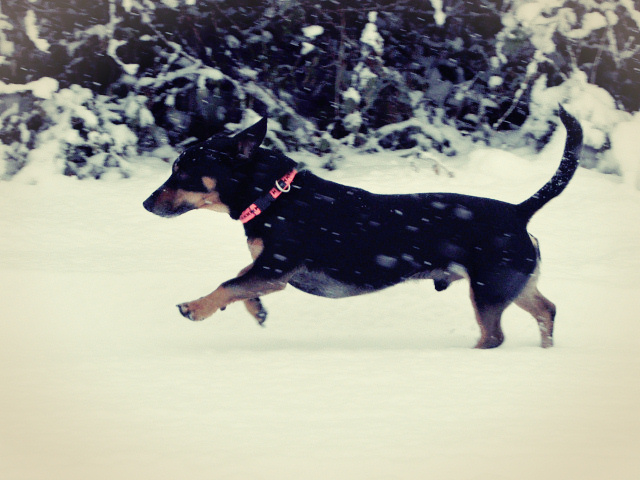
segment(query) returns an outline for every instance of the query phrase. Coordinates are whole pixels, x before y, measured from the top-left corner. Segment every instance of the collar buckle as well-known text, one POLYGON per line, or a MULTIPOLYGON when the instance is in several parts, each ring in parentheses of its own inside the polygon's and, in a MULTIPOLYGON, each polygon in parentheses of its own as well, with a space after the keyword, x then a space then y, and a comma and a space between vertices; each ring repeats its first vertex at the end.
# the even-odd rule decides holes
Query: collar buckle
POLYGON ((283 193, 287 193, 290 191, 291 187, 291 183, 287 183, 287 181, 283 179, 280 179, 275 181, 275 185, 278 190, 283 193))

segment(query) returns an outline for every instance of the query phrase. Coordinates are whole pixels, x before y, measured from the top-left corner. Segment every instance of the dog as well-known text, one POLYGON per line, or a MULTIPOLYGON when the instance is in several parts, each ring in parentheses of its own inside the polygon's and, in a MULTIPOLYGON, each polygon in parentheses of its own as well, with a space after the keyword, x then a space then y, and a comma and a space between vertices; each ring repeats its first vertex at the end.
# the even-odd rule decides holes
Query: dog
POLYGON ((262 325, 267 315, 259 297, 284 289, 288 284, 307 293, 334 299, 374 292, 411 279, 431 279, 439 292, 452 282, 467 277, 470 283, 471 298, 481 333, 476 348, 496 348, 505 341, 500 318, 508 305, 514 303, 532 315, 538 323, 542 347, 552 347, 556 306, 540 293, 536 285, 539 276, 540 254, 537 240, 527 232, 527 223, 536 212, 565 189, 577 169, 582 145, 582 130, 578 121, 560 106, 559 116, 567 131, 563 157, 555 174, 539 191, 521 203, 513 204, 488 198, 449 193, 430 193, 383 195, 321 179, 281 153, 260 147, 267 132, 266 117, 232 137, 215 136, 184 151, 174 162, 170 178, 143 202, 144 209, 163 217, 174 217, 195 209, 207 209, 226 213, 243 223, 249 249, 253 262, 210 294, 196 300, 178 305, 180 313, 190 320, 201 321, 235 301, 244 301, 249 313, 262 325))

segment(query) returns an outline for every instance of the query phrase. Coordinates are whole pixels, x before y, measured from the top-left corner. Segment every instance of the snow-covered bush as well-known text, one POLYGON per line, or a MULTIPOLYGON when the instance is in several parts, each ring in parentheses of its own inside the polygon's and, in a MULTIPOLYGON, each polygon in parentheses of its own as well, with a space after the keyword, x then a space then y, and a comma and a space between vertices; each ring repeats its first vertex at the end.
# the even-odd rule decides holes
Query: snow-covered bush
POLYGON ((0 104, 8 106, 0 116, 2 147, 0 151, 4 165, 3 177, 13 176, 29 163, 34 163, 34 168, 42 168, 43 162, 50 165, 45 170, 53 170, 69 176, 99 178, 109 172, 116 172, 123 176, 128 176, 129 160, 138 153, 139 139, 153 137, 154 118, 144 104, 146 98, 131 95, 117 102, 106 96, 96 95, 90 90, 76 85, 58 91, 58 83, 52 79, 44 78, 18 88, 14 85, 0 85, 0 104))
POLYGON ((541 76, 535 83, 531 93, 530 114, 522 129, 523 138, 534 139, 537 148, 542 148, 555 129, 555 123, 548 121, 557 109, 557 104, 562 104, 580 121, 584 135, 584 144, 581 162, 584 167, 595 168, 606 173, 621 174, 626 182, 640 189, 638 174, 640 167, 640 114, 632 115, 616 108, 616 102, 612 95, 604 89, 588 82, 584 72, 576 70, 566 81, 555 87, 548 87, 546 75, 541 76))
POLYGON ((542 75, 546 75, 549 86, 559 85, 577 70, 584 72, 589 83, 602 87, 611 94, 620 108, 632 112, 640 109, 640 96, 637 92, 637 86, 640 80, 640 47, 638 40, 640 25, 640 9, 637 3, 630 0, 592 0, 579 2, 575 0, 515 0, 501 18, 504 28, 497 36, 497 58, 503 65, 510 53, 524 54, 529 63, 526 76, 522 78, 517 100, 532 83, 542 75), (532 53, 523 53, 523 48, 533 49, 532 53))
POLYGON ((39 133, 53 124, 53 120, 49 118, 41 105, 44 100, 50 98, 58 87, 57 82, 52 79, 44 78, 26 85, 7 85, 0 82, 0 179, 6 179, 10 178, 23 168, 27 163, 30 152, 37 147, 37 138, 39 133))
MULTIPOLYGON (((522 137, 541 146, 549 137, 552 108, 539 100, 548 89, 564 88, 563 102, 572 102, 577 87, 605 102, 619 124, 633 117, 619 113, 640 110, 640 74, 638 37, 640 10, 632 0, 514 0, 510 2, 461 2, 450 0, 427 0, 419 2, 337 2, 333 0, 254 2, 231 0, 111 0, 81 7, 52 0, 28 0, 0 10, 0 80, 6 85, 27 85, 43 77, 56 79, 60 90, 49 100, 25 92, 0 97, 0 141, 7 176, 38 157, 31 154, 59 124, 66 146, 53 150, 65 173, 81 176, 102 176, 107 170, 125 171, 130 152, 150 150, 165 143, 180 147, 218 133, 231 133, 254 114, 271 118, 268 144, 283 150, 305 149, 331 157, 341 143, 362 148, 424 149, 450 154, 460 150, 459 142, 490 142, 498 131, 520 131, 522 137)), ((607 129, 585 115, 591 164, 604 171, 623 172, 614 160, 614 123, 607 129)))
POLYGON ((47 127, 46 115, 39 105, 39 99, 30 93, 22 92, 18 93, 3 94, 0 109, 0 179, 8 179, 25 166, 29 151, 36 147, 36 138, 39 131, 47 127))
POLYGON ((129 105, 110 102, 108 98, 94 95, 89 89, 75 86, 57 92, 50 100, 43 102, 43 107, 50 117, 57 117, 56 124, 40 135, 40 142, 57 152, 64 167, 64 174, 70 176, 99 178, 110 169, 117 169, 122 175, 127 176, 128 159, 137 153, 138 137, 129 127, 125 121, 148 123, 148 115, 139 115, 132 106, 135 100, 129 99, 129 105), (126 118, 127 113, 132 114, 134 118, 126 118))
POLYGON ((352 134, 348 141, 356 146, 362 145, 365 140, 359 133, 366 133, 370 130, 374 130, 382 126, 407 120, 414 114, 408 93, 408 89, 401 75, 396 71, 385 66, 383 57, 384 49, 384 40, 378 30, 376 23, 378 19, 378 12, 372 11, 367 14, 368 21, 363 28, 359 40, 361 46, 360 51, 360 57, 351 74, 350 84, 347 90, 341 95, 344 102, 342 106, 342 122, 347 132, 352 134))

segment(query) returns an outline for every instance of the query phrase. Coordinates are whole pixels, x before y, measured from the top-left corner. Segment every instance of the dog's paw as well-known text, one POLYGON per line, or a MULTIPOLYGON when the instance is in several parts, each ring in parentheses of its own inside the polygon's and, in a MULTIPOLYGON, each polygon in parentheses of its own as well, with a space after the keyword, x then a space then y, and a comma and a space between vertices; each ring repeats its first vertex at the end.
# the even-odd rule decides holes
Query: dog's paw
POLYGON ((216 309, 213 309, 200 299, 195 301, 183 303, 178 305, 177 306, 182 316, 192 321, 201 321, 207 318, 215 313, 216 309))
POLYGON ((188 303, 182 303, 184 304, 179 304, 175 306, 179 309, 180 314, 184 317, 190 320, 195 321, 200 320, 198 319, 197 319, 194 313, 190 308, 188 303))
POLYGON ((260 326, 264 327, 264 322, 266 321, 267 317, 267 311, 263 308, 258 312, 256 313, 255 317, 258 322, 260 326))
POLYGON ((253 298, 245 301, 245 306, 250 314, 254 317, 260 326, 264 326, 267 316, 267 312, 264 308, 259 298, 253 298))

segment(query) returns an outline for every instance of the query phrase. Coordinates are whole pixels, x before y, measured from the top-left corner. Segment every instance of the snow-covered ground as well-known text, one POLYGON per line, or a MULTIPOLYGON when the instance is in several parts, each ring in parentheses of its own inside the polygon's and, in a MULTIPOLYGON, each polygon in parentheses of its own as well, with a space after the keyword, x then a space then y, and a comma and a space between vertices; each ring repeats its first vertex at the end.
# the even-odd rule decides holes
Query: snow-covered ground
MULTIPOLYGON (((640 193, 616 182, 616 178, 581 169, 565 192, 535 216, 529 229, 541 242, 544 265, 540 288, 558 307, 555 348, 542 350, 534 320, 514 306, 504 315, 505 344, 491 351, 472 350, 479 333, 463 281, 438 294, 430 282, 407 283, 373 295, 337 300, 312 297, 291 288, 263 299, 270 314, 265 328, 259 328, 239 304, 199 324, 182 319, 174 305, 206 294, 250 262, 241 225, 220 214, 194 211, 171 221, 151 215, 140 204, 169 174, 168 165, 147 165, 128 180, 83 181, 44 175, 34 187, 24 178, 0 184, 0 303, 3 307, 0 340, 0 478, 9 480, 134 479, 327 479, 344 480, 403 479, 485 480, 516 479, 640 479, 640 246, 640 193)), ((366 156, 351 153, 338 171, 320 173, 327 178, 381 192, 457 191, 517 202, 529 196, 551 176, 559 162, 563 139, 561 133, 538 158, 481 148, 454 165, 455 178, 435 174, 428 163, 411 165, 393 153, 366 156)))

